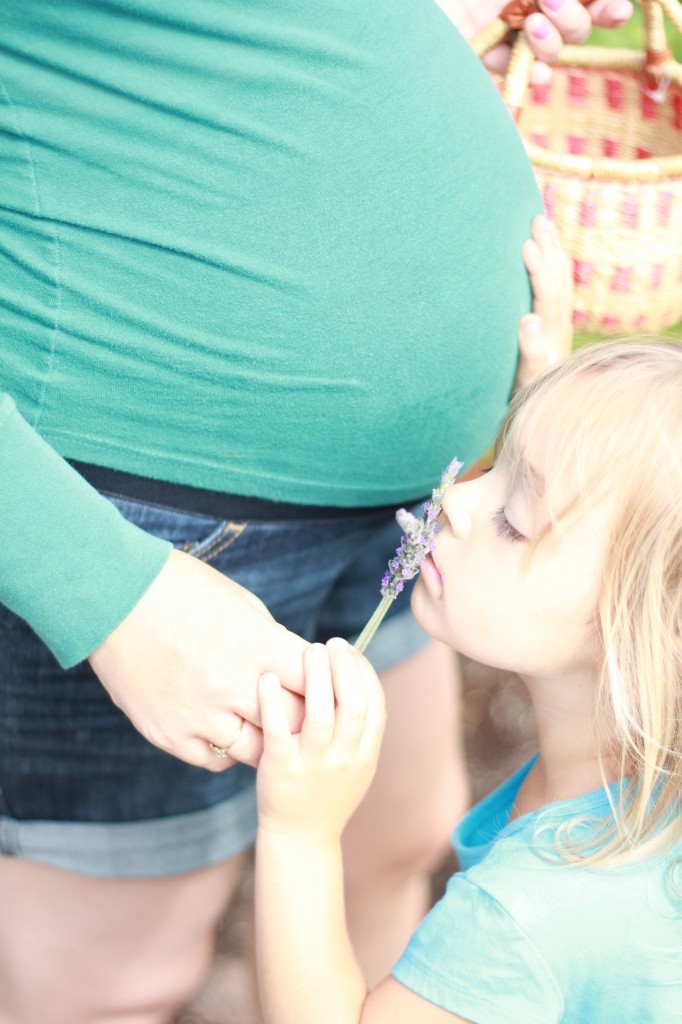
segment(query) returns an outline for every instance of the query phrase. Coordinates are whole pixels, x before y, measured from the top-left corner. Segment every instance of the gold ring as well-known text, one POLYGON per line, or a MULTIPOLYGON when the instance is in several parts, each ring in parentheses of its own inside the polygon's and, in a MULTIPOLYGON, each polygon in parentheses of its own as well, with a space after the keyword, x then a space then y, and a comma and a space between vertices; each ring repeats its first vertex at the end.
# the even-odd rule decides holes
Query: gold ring
POLYGON ((211 750, 220 758, 226 758, 230 749, 236 744, 240 737, 243 729, 245 720, 242 718, 235 737, 225 746, 219 746, 208 740, 208 744, 211 750))

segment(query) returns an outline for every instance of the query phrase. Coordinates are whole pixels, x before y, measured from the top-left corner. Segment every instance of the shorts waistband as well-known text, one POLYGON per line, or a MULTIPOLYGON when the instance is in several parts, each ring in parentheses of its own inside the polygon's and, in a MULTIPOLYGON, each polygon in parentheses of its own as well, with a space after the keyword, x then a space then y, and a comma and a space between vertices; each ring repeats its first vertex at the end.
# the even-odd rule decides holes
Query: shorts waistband
POLYGON ((126 472, 69 459, 69 464, 87 481, 98 490, 120 498, 138 500, 178 510, 220 518, 259 520, 293 520, 359 518, 375 514, 382 515, 395 512, 396 505, 346 508, 346 507, 301 505, 215 491, 140 476, 126 472))

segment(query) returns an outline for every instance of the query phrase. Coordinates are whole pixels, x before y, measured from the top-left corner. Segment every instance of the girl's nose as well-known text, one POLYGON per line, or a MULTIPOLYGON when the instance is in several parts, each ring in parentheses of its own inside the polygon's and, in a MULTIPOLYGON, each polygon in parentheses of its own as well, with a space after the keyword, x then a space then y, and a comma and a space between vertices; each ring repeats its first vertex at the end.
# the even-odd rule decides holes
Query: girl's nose
POLYGON ((442 511, 455 537, 462 539, 469 534, 471 527, 471 507, 473 503, 473 496, 470 489, 472 482, 456 484, 448 490, 443 502, 442 511))

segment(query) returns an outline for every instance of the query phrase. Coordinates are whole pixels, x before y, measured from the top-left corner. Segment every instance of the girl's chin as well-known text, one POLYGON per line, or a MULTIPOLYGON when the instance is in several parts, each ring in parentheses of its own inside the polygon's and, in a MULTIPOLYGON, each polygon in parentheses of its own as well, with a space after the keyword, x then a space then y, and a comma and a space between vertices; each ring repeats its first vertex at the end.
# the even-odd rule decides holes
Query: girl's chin
MULTIPOLYGON (((411 609, 416 620, 422 628, 433 635, 435 602, 440 595, 440 590, 434 586, 434 581, 425 577, 420 570, 420 574, 413 589, 411 599, 411 609)), ((421 568, 423 571, 423 562, 421 568)))

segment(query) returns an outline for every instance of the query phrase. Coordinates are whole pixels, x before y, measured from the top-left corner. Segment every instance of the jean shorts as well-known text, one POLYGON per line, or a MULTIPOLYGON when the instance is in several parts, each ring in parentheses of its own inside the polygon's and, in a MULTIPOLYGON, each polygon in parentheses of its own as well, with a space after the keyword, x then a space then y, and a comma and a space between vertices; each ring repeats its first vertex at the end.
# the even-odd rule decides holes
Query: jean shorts
MULTIPOLYGON (((235 855, 253 843, 256 827, 255 771, 240 763, 218 774, 184 763, 148 743, 114 704, 85 661, 66 672, 25 622, 0 605, 0 854, 27 858, 72 871, 103 877, 158 877, 197 869, 235 855)), ((335 634, 351 639, 359 633, 380 599, 379 584, 388 559, 400 541, 400 530, 387 510, 314 520, 244 521, 185 512, 157 504, 107 495, 132 522, 213 566, 259 596, 277 620, 309 641, 324 642, 335 634)), ((411 616, 408 591, 395 601, 367 653, 379 671, 419 651, 428 638, 411 616)))

